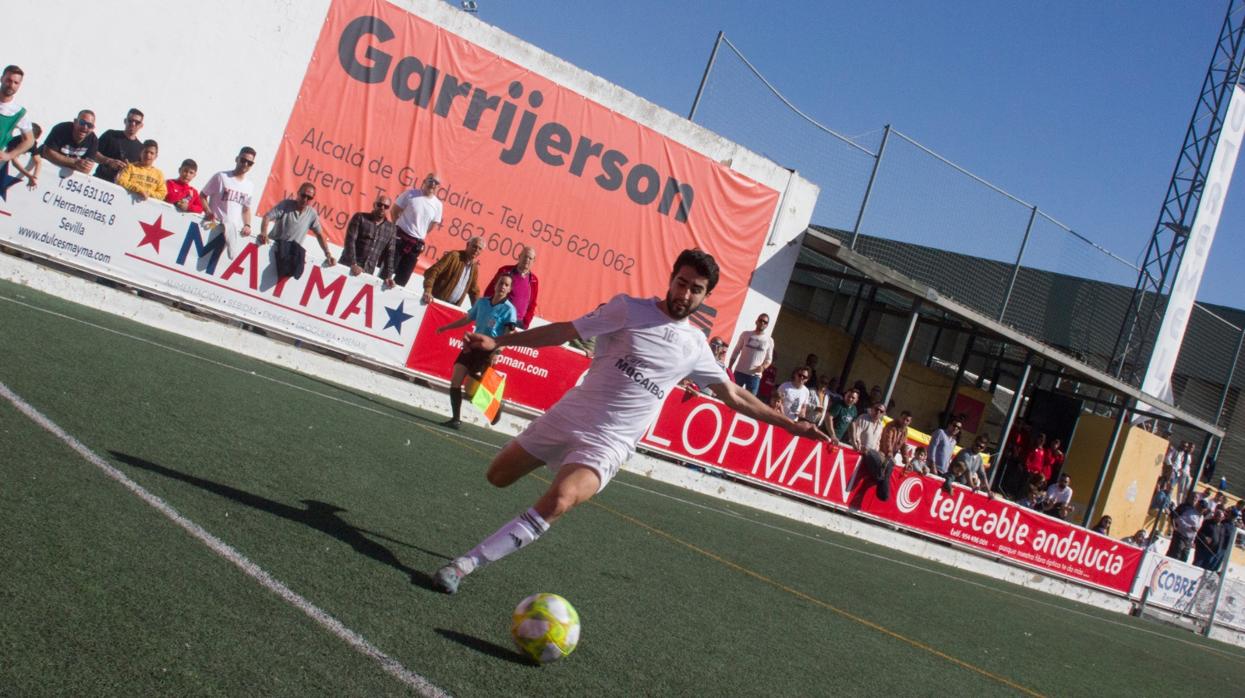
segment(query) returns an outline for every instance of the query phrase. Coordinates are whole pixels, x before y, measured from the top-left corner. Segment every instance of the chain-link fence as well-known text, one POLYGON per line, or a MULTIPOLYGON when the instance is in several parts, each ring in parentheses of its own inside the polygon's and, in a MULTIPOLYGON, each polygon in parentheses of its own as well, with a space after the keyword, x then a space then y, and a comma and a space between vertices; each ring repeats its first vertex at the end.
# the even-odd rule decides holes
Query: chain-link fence
MULTIPOLYGON (((1108 250, 1034 205, 972 173, 890 126, 848 137, 808 116, 770 84, 729 40, 721 38, 692 111, 693 120, 798 172, 822 190, 811 221, 865 255, 930 286, 993 319, 998 319, 1101 370, 1110 370, 1120 328, 1131 312, 1153 312, 1155 297, 1143 297, 1139 308, 1132 306, 1139 265, 1108 250)), ((1234 436, 1245 426, 1245 416, 1237 412, 1237 399, 1245 371, 1236 370, 1225 393, 1245 317, 1245 312, 1195 306, 1173 377, 1176 404, 1198 416, 1226 427, 1230 433, 1219 449, 1217 474, 1245 484, 1245 441, 1234 436)), ((833 302, 826 312, 813 313, 833 323, 847 318, 833 302)), ((830 290, 808 288, 806 303, 834 295, 830 290)), ((1140 343, 1152 346, 1153 336, 1140 343)))

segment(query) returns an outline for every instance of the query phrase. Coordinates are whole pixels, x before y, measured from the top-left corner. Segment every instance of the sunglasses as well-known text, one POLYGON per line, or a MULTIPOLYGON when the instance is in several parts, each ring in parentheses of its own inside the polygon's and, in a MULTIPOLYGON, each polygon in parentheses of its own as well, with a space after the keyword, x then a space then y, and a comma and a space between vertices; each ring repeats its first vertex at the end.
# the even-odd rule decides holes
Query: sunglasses
POLYGON ((798 376, 796 377, 803 379, 807 379, 810 377, 809 374, 805 373, 801 373, 796 375, 798 376))
POLYGON ((314 194, 301 193, 298 195, 300 199, 309 201, 314 199, 314 194))
POLYGON ((379 209, 389 209, 392 205, 378 202, 374 204, 374 208, 379 209))
POLYGON ((89 130, 93 130, 95 126, 94 122, 87 121, 80 118, 76 120, 76 124, 81 127, 89 130))
POLYGON ((440 184, 440 180, 430 178, 425 180, 424 184, 438 185, 440 184))
POLYGON ((255 164, 255 160, 251 159, 247 159, 239 158, 238 161, 239 164, 246 167, 250 167, 255 164))

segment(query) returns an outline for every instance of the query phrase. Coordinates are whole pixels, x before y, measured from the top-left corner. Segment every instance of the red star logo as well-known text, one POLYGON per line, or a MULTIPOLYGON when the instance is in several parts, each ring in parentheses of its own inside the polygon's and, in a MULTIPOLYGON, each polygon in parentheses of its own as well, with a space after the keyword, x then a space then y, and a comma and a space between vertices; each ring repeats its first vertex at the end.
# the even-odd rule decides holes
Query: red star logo
POLYGON ((158 254, 160 243, 163 239, 173 236, 173 232, 166 230, 162 227, 162 214, 152 223, 139 222, 143 230, 143 238, 138 247, 150 244, 158 254))

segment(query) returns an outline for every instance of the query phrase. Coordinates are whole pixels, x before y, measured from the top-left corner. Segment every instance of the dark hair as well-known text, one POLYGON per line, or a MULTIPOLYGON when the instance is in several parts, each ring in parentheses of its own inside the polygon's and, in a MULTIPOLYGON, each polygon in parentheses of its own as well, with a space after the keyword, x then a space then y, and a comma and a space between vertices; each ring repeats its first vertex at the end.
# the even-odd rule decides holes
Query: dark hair
POLYGON ((198 166, 195 160, 187 158, 181 164, 179 168, 183 168, 188 167, 198 170, 198 166))
POLYGON ((97 116, 91 109, 83 109, 78 112, 78 118, 80 118, 84 115, 89 114, 93 117, 97 116))
POLYGON ((678 273, 679 269, 685 266, 691 267, 700 275, 704 276, 708 279, 707 288, 707 293, 712 291, 718 282, 719 278, 719 266, 711 255, 699 249, 684 249, 677 258, 672 268, 671 279, 678 273))
POLYGON ((127 116, 136 115, 139 117, 145 118, 144 113, 140 110, 136 108, 130 108, 127 113, 127 116))
POLYGON ((36 123, 32 123, 32 132, 36 139, 42 136, 43 130, 40 124, 36 123))
POLYGON ((239 150, 238 156, 246 155, 257 156, 257 152, 253 148, 249 146, 244 146, 239 150))
POLYGON ((153 139, 149 139, 144 141, 142 145, 144 149, 150 147, 155 147, 158 151, 159 147, 157 142, 153 139))
POLYGON ((4 68, 3 75, 16 74, 24 77, 24 72, 19 66, 10 64, 4 68))

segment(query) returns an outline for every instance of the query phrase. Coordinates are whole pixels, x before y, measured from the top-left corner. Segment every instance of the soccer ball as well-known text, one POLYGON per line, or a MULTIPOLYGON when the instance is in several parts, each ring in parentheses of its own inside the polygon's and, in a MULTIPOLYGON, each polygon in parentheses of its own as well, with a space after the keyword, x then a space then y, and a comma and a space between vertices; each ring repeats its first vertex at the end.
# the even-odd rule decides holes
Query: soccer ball
POLYGON ((513 612, 511 630, 513 639, 519 650, 541 664, 553 662, 570 654, 578 643, 580 632, 580 622, 577 612, 566 599, 555 594, 539 593, 530 596, 521 601, 513 612))

